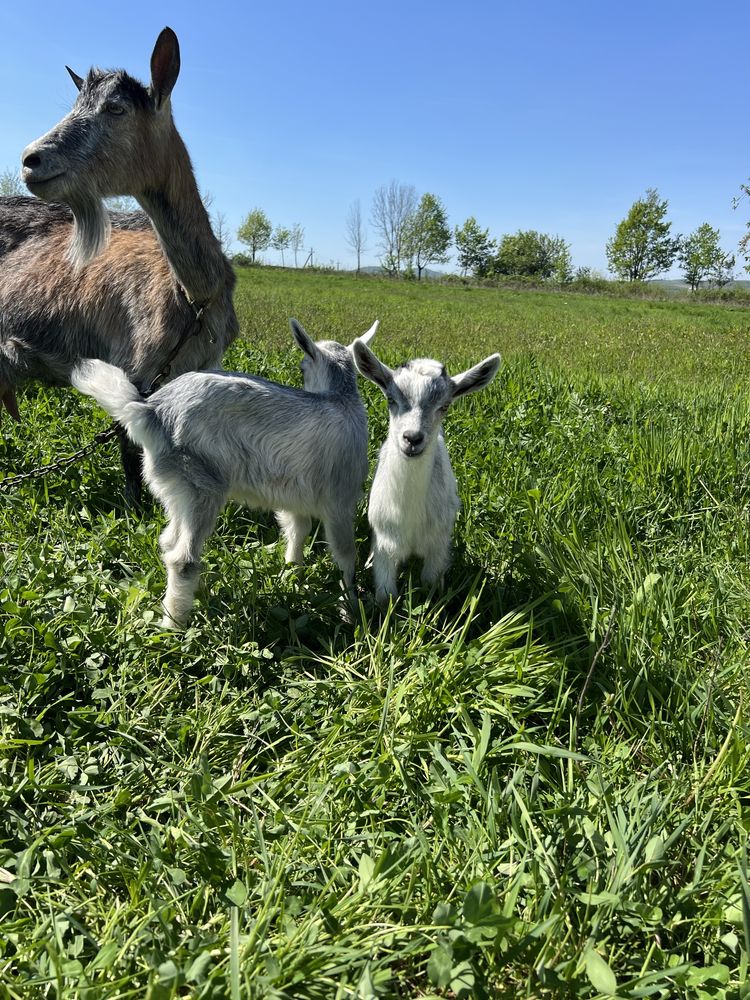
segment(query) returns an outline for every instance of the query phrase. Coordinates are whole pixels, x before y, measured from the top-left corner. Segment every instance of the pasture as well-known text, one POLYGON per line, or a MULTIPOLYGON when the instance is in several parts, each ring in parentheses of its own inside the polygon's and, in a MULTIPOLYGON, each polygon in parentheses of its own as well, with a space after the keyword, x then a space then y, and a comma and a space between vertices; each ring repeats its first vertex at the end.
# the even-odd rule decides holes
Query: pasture
MULTIPOLYGON (((304 569, 287 569, 273 519, 229 505, 204 551, 204 584, 191 626, 182 634, 157 629, 164 578, 157 547, 162 511, 124 512, 119 458, 112 443, 66 472, 28 482, 1 498, 3 571, 0 597, 0 997, 119 998, 624 997, 746 997, 750 934, 747 833, 750 828, 750 664, 750 311, 714 306, 388 282, 334 274, 255 269, 241 271, 236 300, 243 338, 230 350, 226 365, 300 384, 299 359, 286 322, 295 315, 313 337, 348 340, 381 319, 375 350, 387 362, 431 354, 457 371, 499 349, 506 362, 489 390, 455 403, 445 425, 462 503, 448 588, 434 601, 403 576, 399 604, 380 616, 369 595, 365 506, 358 521, 361 606, 353 626, 339 617, 337 570, 316 537, 304 569)), ((23 424, 3 423, 0 459, 6 475, 77 449, 109 421, 88 398, 31 386, 19 400, 23 424)), ((369 412, 372 458, 386 433, 386 406, 374 386, 360 381, 369 412)))

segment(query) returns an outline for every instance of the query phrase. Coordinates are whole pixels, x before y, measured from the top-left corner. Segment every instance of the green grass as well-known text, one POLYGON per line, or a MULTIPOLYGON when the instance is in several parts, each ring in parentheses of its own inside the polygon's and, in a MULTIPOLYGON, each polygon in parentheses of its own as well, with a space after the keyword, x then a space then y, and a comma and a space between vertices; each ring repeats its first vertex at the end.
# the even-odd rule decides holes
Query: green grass
MULTIPOLYGON (((448 288, 259 269, 241 273, 237 299, 244 340, 230 351, 230 364, 299 383, 298 359, 285 323, 295 314, 313 335, 347 339, 381 319, 375 348, 387 361, 433 353, 455 370, 499 348, 507 361, 490 390, 456 404, 445 428, 463 502, 449 587, 432 601, 405 575, 400 602, 382 617, 365 589, 355 625, 341 621, 335 568, 316 537, 303 570, 286 569, 272 518, 229 506, 205 551, 204 586, 192 625, 183 635, 156 628, 163 576, 156 543, 163 516, 157 508, 138 516, 121 511, 121 473, 111 444, 67 473, 25 484, 3 499, 0 601, 0 885, 0 997, 86 998, 617 997, 745 997, 750 938, 747 832, 750 825, 749 667, 750 605, 750 391, 746 383, 748 313, 714 306, 448 288)), ((14 472, 75 448, 108 420, 76 393, 29 388, 21 402, 23 425, 3 425, 2 465, 14 472)), ((383 400, 365 385, 374 453, 387 425, 383 400)), ((368 551, 365 512, 358 523, 361 563, 368 551)))

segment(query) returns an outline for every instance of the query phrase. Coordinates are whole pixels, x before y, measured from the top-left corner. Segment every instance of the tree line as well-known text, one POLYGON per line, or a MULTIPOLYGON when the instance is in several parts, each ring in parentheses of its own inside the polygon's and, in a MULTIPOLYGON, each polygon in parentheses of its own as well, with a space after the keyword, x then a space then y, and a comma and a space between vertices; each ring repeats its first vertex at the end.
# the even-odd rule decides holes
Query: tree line
MULTIPOLYGON (((451 230, 443 203, 437 195, 428 192, 419 199, 414 187, 393 181, 374 192, 370 221, 376 234, 381 266, 387 274, 422 277, 423 269, 433 263, 447 263, 452 246, 462 274, 480 278, 507 276, 553 281, 561 284, 593 276, 590 268, 573 269, 570 246, 561 236, 523 229, 494 239, 472 216, 451 230)), ((660 198, 656 189, 650 189, 634 203, 605 247, 609 269, 619 280, 646 281, 679 264, 685 280, 694 291, 704 282, 719 288, 733 279, 736 257, 721 248, 719 231, 706 222, 686 236, 671 234, 671 224, 666 217, 669 202, 660 198)), ((346 242, 356 255, 358 272, 367 237, 359 201, 351 206, 346 222, 346 242)), ((750 272, 750 231, 739 246, 750 272)), ((742 186, 743 194, 750 197, 750 184, 742 186)))
MULTIPOLYGON (((376 189, 371 206, 370 223, 375 232, 382 270, 393 276, 404 275, 419 280, 430 265, 447 263, 453 247, 461 274, 482 278, 509 276, 566 283, 592 275, 590 268, 573 269, 569 245, 562 237, 525 229, 495 239, 472 216, 451 230, 445 206, 437 195, 428 192, 419 197, 414 186, 393 181, 376 189)), ((705 221, 688 235, 672 234, 672 223, 667 219, 668 203, 655 189, 648 189, 644 197, 636 200, 605 246, 609 270, 619 279, 632 282, 650 280, 678 264, 686 282, 694 292, 704 282, 719 288, 733 280, 736 257, 722 248, 720 232, 705 221)), ((256 264, 259 254, 271 247, 280 253, 283 266, 285 251, 291 250, 296 267, 306 232, 300 224, 273 226, 265 211, 256 207, 245 217, 237 232, 237 239, 248 247, 251 262, 256 264)), ((358 200, 351 205, 345 223, 346 242, 357 258, 357 272, 361 269, 361 256, 367 249, 368 232, 358 200)), ((17 195, 25 190, 17 174, 7 169, 0 176, 0 195, 17 195)), ((229 242, 225 215, 216 212, 211 218, 225 251, 229 242)), ((750 223, 738 249, 750 273, 750 223)), ((742 186, 734 207, 750 196, 750 181, 742 186)), ((203 198, 209 212, 214 198, 208 193, 203 198)), ((112 204, 117 209, 128 210, 136 206, 129 204, 112 204)))
POLYGON ((270 247, 280 252, 284 267, 284 251, 291 249, 294 259, 295 267, 298 266, 298 256, 304 245, 304 229, 298 222, 289 227, 282 225, 273 226, 265 212, 259 208, 254 208, 244 219, 237 232, 237 239, 247 246, 250 252, 250 259, 253 264, 257 262, 257 255, 270 247))
POLYGON ((667 220, 668 201, 660 198, 656 189, 648 189, 645 196, 633 203, 627 215, 619 224, 614 235, 605 245, 609 269, 621 279, 629 281, 645 281, 669 270, 676 261, 682 270, 685 280, 694 292, 704 280, 714 287, 721 287, 733 280, 736 257, 720 248, 720 231, 706 222, 688 235, 678 235, 671 232, 672 223, 667 220))

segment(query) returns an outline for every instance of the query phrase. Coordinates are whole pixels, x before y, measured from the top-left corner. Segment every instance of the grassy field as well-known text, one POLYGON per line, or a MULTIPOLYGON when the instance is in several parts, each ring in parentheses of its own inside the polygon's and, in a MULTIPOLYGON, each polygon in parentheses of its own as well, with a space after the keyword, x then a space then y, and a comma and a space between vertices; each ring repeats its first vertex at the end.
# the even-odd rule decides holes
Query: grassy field
MULTIPOLYGON (((164 580, 156 542, 164 518, 156 507, 137 517, 120 509, 121 475, 113 445, 65 473, 29 483, 1 499, 3 575, 0 590, 0 998, 116 998, 628 997, 731 998, 749 996, 750 894, 746 840, 750 823, 750 524, 750 312, 716 306, 442 287, 260 269, 241 272, 237 296, 243 339, 229 354, 230 365, 300 383, 287 318, 295 315, 313 336, 347 340, 381 319, 375 349, 389 362, 428 353, 455 370, 500 349, 506 362, 491 389, 455 404, 445 427, 463 502, 449 587, 432 602, 405 575, 399 602, 383 617, 373 609, 366 571, 358 622, 341 621, 335 568, 316 537, 304 570, 285 569, 272 517, 229 506, 205 552, 204 588, 191 627, 181 635, 156 628, 164 580)), ((30 387, 21 401, 23 425, 3 424, 2 468, 14 473, 77 447, 108 421, 87 398, 30 387)), ((370 415, 373 457, 386 428, 385 405, 372 385, 362 384, 370 415)), ((357 526, 362 564, 368 549, 364 510, 357 526)))

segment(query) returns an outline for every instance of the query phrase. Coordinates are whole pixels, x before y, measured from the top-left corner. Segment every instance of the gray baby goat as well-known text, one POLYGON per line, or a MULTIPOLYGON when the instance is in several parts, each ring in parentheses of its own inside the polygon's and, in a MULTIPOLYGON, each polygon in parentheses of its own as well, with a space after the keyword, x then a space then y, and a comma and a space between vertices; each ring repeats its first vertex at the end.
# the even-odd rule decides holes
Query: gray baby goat
POLYGON ((381 449, 370 495, 368 515, 373 532, 372 552, 377 601, 382 604, 397 593, 398 566, 412 556, 423 558, 422 583, 430 585, 440 582, 449 564, 451 536, 459 505, 456 482, 442 432, 442 420, 452 402, 459 397, 486 387, 494 378, 500 363, 500 354, 495 354, 463 373, 450 378, 443 364, 431 359, 417 359, 392 370, 382 363, 365 344, 355 341, 353 348, 355 361, 361 374, 378 385, 386 397, 389 409, 389 434, 381 449))
MULTIPOLYGON (((144 450, 144 478, 167 512, 168 523, 159 541, 167 572, 164 627, 182 626, 190 612, 199 577, 201 550, 228 498, 236 499, 251 507, 275 511, 286 541, 286 561, 300 562, 313 516, 323 522, 328 543, 351 595, 355 576, 354 514, 367 470, 367 417, 358 389, 352 350, 333 341, 313 342, 296 320, 291 321, 292 334, 305 355, 302 364, 305 389, 297 389, 248 374, 224 372, 193 372, 178 377, 145 399, 120 369, 99 360, 86 359, 73 372, 72 385, 97 400, 144 450)), ((361 340, 370 341, 377 330, 377 321, 361 340)))

